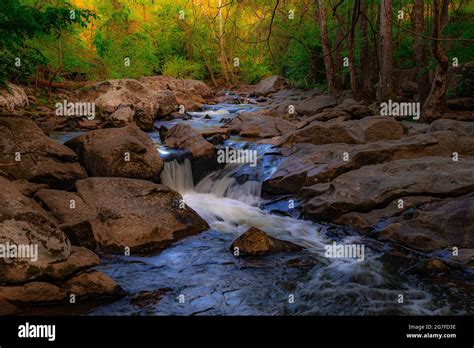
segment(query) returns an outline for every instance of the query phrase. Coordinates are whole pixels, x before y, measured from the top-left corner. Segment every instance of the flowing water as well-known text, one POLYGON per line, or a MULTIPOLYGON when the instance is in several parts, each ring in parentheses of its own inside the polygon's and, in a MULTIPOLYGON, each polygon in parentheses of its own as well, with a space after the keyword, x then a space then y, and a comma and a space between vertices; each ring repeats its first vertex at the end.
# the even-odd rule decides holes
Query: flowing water
MULTIPOLYGON (((97 315, 264 315, 312 314, 335 315, 394 314, 426 315, 474 313, 470 292, 461 290, 450 282, 426 280, 408 271, 414 262, 410 256, 372 239, 368 239, 354 231, 331 225, 321 224, 292 217, 297 209, 295 198, 287 197, 273 204, 270 197, 261 198, 262 183, 275 169, 281 159, 270 145, 250 143, 232 137, 223 146, 256 150, 258 155, 257 166, 231 164, 210 174, 195 184, 189 159, 174 160, 172 156, 177 150, 167 148, 161 144, 157 133, 149 133, 161 154, 169 157, 161 177, 163 183, 181 193, 185 202, 209 223, 210 230, 180 241, 156 255, 143 257, 104 256, 98 268, 113 277, 130 295, 116 302, 95 308, 88 314, 97 315), (301 252, 272 255, 261 258, 235 258, 230 249, 231 242, 251 226, 256 227, 275 237, 293 242, 306 248, 301 252), (341 244, 359 244, 365 247, 364 260, 324 257, 324 246, 335 241, 341 244)), ((208 106, 206 111, 192 114, 192 119, 157 122, 157 126, 169 127, 179 122, 185 122, 200 130, 219 125, 223 118, 235 117, 238 113, 254 110, 252 105, 220 105, 208 106)))

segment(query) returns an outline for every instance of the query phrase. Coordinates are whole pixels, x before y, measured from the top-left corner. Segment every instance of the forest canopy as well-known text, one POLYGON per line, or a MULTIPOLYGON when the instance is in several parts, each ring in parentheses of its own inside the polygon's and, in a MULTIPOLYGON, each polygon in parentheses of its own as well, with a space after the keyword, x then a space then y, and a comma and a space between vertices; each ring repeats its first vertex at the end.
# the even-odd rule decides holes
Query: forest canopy
POLYGON ((358 94, 374 97, 375 84, 382 89, 382 94, 390 94, 392 79, 398 70, 415 69, 425 98, 430 90, 428 78, 443 57, 460 65, 468 62, 474 58, 474 3, 469 0, 352 0, 106 0, 2 0, 0 7, 0 81, 24 82, 40 78, 50 81, 75 80, 98 80, 161 74, 181 78, 190 78, 204 80, 216 86, 233 86, 256 83, 263 77, 273 74, 283 75, 298 87, 307 88, 318 87, 325 90, 351 89, 358 94), (444 9, 449 17, 442 19, 444 9), (439 37, 432 36, 438 30, 439 37), (439 22, 442 28, 436 28, 439 22))

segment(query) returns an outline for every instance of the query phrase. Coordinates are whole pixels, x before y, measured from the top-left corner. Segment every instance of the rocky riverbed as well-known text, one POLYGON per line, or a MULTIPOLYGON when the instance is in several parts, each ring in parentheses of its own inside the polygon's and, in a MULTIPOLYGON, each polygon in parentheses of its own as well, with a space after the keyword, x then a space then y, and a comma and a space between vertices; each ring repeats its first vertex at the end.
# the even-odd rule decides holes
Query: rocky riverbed
POLYGON ((75 91, 60 91, 54 98, 95 103, 98 112, 94 119, 58 116, 52 108, 38 107, 34 89, 16 87, 0 117, 0 197, 0 242, 38 245, 38 260, 16 259, 0 262, 0 298, 2 314, 41 313, 170 315, 355 314, 473 314, 474 218, 474 112, 466 105, 428 124, 408 118, 381 117, 377 105, 354 101, 347 93, 333 98, 316 91, 298 91, 276 76, 238 91, 214 92, 201 82, 160 77, 103 81, 75 91), (219 163, 219 151, 227 148, 256 154, 256 163, 219 163), (363 258, 328 257, 326 247, 335 244, 364 246, 363 258))

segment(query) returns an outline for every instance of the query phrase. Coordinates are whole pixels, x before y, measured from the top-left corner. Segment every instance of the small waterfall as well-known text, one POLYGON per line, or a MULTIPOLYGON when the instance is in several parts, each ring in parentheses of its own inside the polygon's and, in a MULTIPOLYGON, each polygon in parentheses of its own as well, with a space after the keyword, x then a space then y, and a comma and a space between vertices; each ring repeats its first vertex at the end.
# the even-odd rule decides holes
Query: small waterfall
POLYGON ((260 202, 262 183, 258 181, 251 180, 247 181, 242 184, 239 183, 236 178, 232 177, 233 172, 222 175, 218 173, 213 173, 205 177, 196 187, 196 191, 200 193, 211 193, 218 197, 226 197, 254 206, 258 205, 260 202))
POLYGON ((161 182, 166 186, 182 194, 186 192, 193 191, 194 187, 192 171, 191 165, 189 160, 185 159, 183 163, 180 163, 176 160, 171 161, 164 164, 164 168, 161 174, 161 182))
POLYGON ((251 205, 258 205, 260 201, 262 183, 258 181, 252 180, 247 181, 241 184, 232 176, 239 167, 234 165, 229 165, 224 170, 210 174, 203 179, 195 188, 193 182, 193 175, 190 160, 186 159, 181 163, 175 161, 165 162, 164 169, 161 175, 161 180, 163 184, 182 194, 193 192, 214 194, 217 197, 224 197, 229 198, 251 205))

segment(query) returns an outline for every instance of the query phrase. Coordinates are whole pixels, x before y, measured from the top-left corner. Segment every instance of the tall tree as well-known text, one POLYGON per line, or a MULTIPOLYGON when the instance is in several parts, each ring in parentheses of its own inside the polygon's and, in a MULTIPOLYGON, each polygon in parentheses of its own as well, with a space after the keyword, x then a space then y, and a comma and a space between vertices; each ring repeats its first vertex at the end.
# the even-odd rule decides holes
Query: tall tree
POLYGON ((428 120, 435 118, 439 114, 446 110, 447 73, 448 74, 449 63, 448 58, 442 45, 442 32, 449 20, 449 16, 448 12, 449 8, 449 0, 433 0, 432 35, 432 53, 437 62, 437 64, 434 77, 429 95, 425 102, 423 109, 423 117, 428 120))
POLYGON ((392 0, 381 0, 380 13, 380 46, 379 57, 380 61, 379 84, 379 98, 383 100, 392 97, 394 93, 393 78, 393 54, 392 31, 392 0))
POLYGON ((319 10, 319 21, 321 33, 321 40, 326 76, 328 87, 328 93, 333 94, 337 89, 335 84, 334 71, 334 66, 332 54, 330 45, 328 29, 327 18, 327 10, 325 0, 318 0, 319 10))
POLYGON ((424 70, 426 66, 425 52, 425 48, 424 41, 422 37, 424 30, 424 12, 425 8, 424 3, 425 0, 415 0, 414 7, 414 41, 413 41, 415 57, 415 62, 417 73, 417 79, 419 100, 424 101, 428 95, 430 87, 429 82, 429 78, 427 73, 428 72, 424 70))

